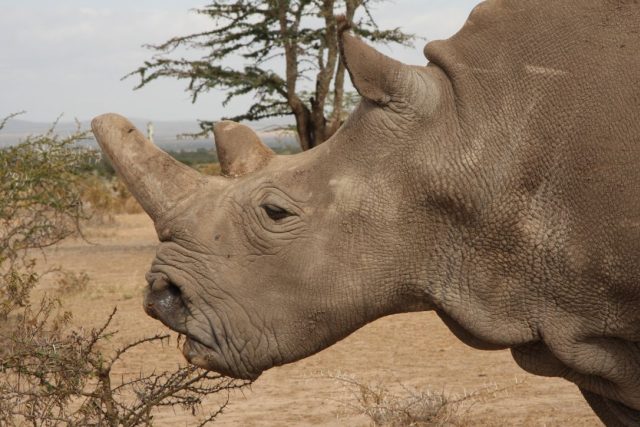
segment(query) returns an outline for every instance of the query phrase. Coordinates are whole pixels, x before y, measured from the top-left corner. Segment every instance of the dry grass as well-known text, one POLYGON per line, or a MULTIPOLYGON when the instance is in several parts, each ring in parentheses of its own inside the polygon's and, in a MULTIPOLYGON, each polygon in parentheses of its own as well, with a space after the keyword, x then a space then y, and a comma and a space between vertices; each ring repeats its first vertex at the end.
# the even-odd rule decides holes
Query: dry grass
POLYGON ((62 270, 58 273, 57 288, 58 293, 62 295, 71 295, 86 291, 91 278, 84 272, 75 272, 66 270, 62 270))
POLYGON ((208 163, 204 164, 200 164, 196 166, 196 169, 200 172, 206 175, 220 175, 221 173, 221 169, 219 163, 208 163))
POLYGON ((352 376, 343 374, 327 376, 339 383, 349 398, 339 401, 346 410, 364 415, 369 418, 373 426, 385 426, 396 427, 405 426, 428 427, 453 427, 474 425, 473 421, 470 417, 470 410, 474 405, 507 396, 509 390, 524 383, 518 380, 512 385, 502 388, 495 384, 488 385, 470 392, 465 392, 461 394, 447 392, 444 390, 418 389, 399 384, 396 390, 391 390, 388 384, 381 382, 363 382, 352 376))

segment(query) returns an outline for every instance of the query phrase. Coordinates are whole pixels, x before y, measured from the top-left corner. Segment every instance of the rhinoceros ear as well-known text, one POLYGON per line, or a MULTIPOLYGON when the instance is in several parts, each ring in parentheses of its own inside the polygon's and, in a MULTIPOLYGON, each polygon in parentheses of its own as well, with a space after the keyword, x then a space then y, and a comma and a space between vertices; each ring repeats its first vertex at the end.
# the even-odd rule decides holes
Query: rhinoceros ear
POLYGON ((217 153, 223 175, 235 177, 244 175, 260 169, 276 154, 261 141, 257 134, 250 128, 244 125, 231 121, 222 121, 214 124, 214 134, 217 153))
POLYGON ((411 76, 416 74, 415 70, 411 67, 384 55, 350 33, 350 24, 344 16, 337 17, 341 56, 355 87, 361 96, 382 106, 386 105, 392 100, 412 97, 411 91, 415 90, 410 87, 411 76))

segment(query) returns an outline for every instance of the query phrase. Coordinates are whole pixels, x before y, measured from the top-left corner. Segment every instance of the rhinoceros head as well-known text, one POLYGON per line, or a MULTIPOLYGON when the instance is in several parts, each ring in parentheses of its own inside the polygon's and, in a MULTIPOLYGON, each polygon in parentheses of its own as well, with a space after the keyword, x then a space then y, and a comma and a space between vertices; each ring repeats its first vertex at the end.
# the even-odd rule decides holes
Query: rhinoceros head
POLYGON ((147 278, 149 285, 144 304, 147 313, 187 337, 183 351, 190 363, 236 377, 254 378, 267 368, 301 359, 332 344, 371 321, 388 314, 430 308, 429 298, 417 285, 428 273, 429 267, 416 258, 417 249, 437 233, 424 223, 425 211, 437 215, 449 202, 440 197, 446 183, 438 180, 437 164, 431 178, 424 178, 425 158, 438 159, 438 145, 451 142, 440 139, 447 122, 437 118, 447 113, 443 76, 436 68, 407 66, 383 55, 348 33, 342 34, 342 54, 363 102, 333 138, 313 150, 290 156, 276 156, 247 126, 225 121, 215 126, 215 138, 223 176, 207 177, 179 163, 151 144, 128 120, 110 113, 93 120, 92 128, 102 148, 120 176, 153 220, 161 242, 147 278), (425 140, 433 141, 432 153, 422 152, 425 140))

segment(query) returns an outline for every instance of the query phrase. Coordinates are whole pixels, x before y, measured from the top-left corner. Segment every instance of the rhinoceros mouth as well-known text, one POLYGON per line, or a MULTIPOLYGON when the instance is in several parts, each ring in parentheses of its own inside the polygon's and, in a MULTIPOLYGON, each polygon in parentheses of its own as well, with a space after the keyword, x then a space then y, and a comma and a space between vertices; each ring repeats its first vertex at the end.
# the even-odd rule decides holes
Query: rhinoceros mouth
POLYGON ((190 363, 198 367, 208 370, 217 372, 223 375, 242 380, 255 380, 260 376, 261 372, 256 373, 242 370, 234 369, 229 366, 220 352, 213 348, 203 343, 196 338, 186 335, 185 341, 182 348, 182 352, 186 360, 190 363))
MULTIPOLYGON (((149 284, 144 301, 144 308, 148 315, 158 320, 166 326, 184 336, 185 340, 182 349, 182 353, 188 362, 201 368, 239 379, 252 380, 258 377, 261 372, 251 372, 243 367, 230 364, 225 356, 222 346, 218 341, 208 344, 206 338, 191 332, 187 324, 187 319, 192 316, 191 312, 188 306, 188 298, 184 294, 180 285, 168 273, 157 271, 152 271, 146 276, 149 284)), ((213 339, 215 339, 215 333, 211 331, 213 339)))
POLYGON ((186 335, 186 337, 182 349, 182 353, 189 363, 205 369, 211 370, 211 365, 218 353, 215 349, 203 343, 196 338, 186 335))

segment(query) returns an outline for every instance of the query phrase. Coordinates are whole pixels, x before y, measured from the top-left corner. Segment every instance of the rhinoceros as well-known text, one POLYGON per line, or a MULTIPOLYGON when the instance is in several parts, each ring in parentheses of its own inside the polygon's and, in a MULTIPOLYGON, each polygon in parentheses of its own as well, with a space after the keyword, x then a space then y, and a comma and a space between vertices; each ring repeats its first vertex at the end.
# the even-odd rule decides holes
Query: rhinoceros
POLYGON ((433 310, 464 343, 479 349, 510 349, 517 364, 533 374, 565 378, 576 384, 598 416, 609 425, 640 424, 640 79, 640 3, 636 0, 491 0, 476 6, 463 28, 449 40, 430 42, 425 49, 428 66, 409 66, 383 55, 352 34, 343 23, 340 38, 342 58, 363 100, 337 133, 325 143, 308 152, 277 157, 248 126, 222 121, 213 130, 223 175, 207 177, 179 163, 147 141, 125 118, 111 113, 95 118, 91 126, 106 156, 154 222, 161 243, 146 279, 149 284, 143 306, 148 314, 187 337, 182 351, 190 363, 235 377, 254 379, 267 369, 312 355, 378 318, 395 313, 433 310))

